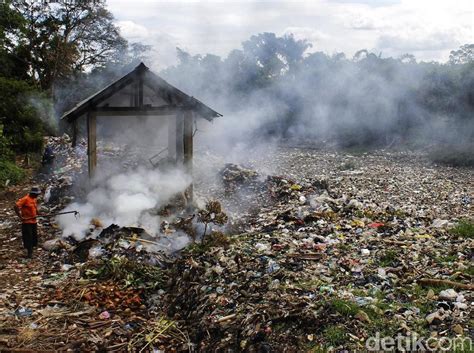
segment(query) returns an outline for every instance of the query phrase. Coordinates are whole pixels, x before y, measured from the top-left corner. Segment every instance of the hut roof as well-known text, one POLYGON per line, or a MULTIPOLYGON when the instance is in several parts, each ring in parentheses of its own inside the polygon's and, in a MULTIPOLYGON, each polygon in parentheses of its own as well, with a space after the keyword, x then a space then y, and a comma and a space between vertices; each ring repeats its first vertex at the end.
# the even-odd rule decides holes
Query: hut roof
MULTIPOLYGON (((167 105, 161 108, 168 107, 177 109, 190 110, 197 112, 201 117, 210 121, 222 115, 209 107, 197 99, 186 94, 149 70, 150 69, 141 62, 135 69, 118 79, 99 91, 80 102, 73 108, 63 114, 61 118, 71 122, 88 112, 100 108, 105 109, 110 106, 109 100, 122 91, 127 91, 130 95, 139 84, 146 88, 146 92, 142 91, 142 95, 149 101, 159 98, 162 103, 167 105)), ((133 116, 134 110, 138 112, 148 108, 152 108, 153 103, 139 106, 133 106, 132 102, 129 107, 130 115, 133 116)))

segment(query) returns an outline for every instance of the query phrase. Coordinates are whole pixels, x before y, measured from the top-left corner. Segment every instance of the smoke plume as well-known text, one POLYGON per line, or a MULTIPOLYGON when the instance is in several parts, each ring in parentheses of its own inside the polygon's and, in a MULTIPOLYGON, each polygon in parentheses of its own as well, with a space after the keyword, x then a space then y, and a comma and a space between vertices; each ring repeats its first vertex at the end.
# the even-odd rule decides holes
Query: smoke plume
POLYGON ((70 217, 58 217, 58 222, 63 231, 63 237, 72 236, 77 239, 81 239, 94 228, 91 224, 92 219, 97 219, 104 225, 116 224, 122 226, 133 226, 142 227, 154 236, 158 233, 161 221, 161 217, 157 215, 157 210, 168 202, 171 198, 185 189, 191 181, 189 176, 178 170, 169 170, 163 172, 142 167, 136 170, 114 175, 101 179, 96 187, 92 189, 83 203, 76 202, 69 205, 64 211, 77 210, 81 216, 77 219, 70 217))

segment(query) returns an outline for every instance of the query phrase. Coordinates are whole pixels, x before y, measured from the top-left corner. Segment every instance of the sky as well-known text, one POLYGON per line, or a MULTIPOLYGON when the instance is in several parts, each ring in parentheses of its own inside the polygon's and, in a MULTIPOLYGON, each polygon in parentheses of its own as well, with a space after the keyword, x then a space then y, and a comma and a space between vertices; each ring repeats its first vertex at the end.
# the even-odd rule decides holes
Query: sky
POLYGON ((272 32, 281 35, 292 33, 297 39, 307 39, 312 45, 311 51, 322 51, 329 54, 343 52, 351 58, 357 50, 366 49, 386 57, 397 57, 406 53, 414 54, 418 61, 447 61, 450 51, 468 43, 474 43, 474 0, 468 0, 312 0, 302 1, 280 0, 200 1, 184 0, 176 1, 154 0, 107 0, 108 9, 113 13, 123 36, 131 42, 140 42, 153 45, 153 69, 161 69, 176 63, 176 46, 194 55, 210 53, 224 57, 232 50, 241 48, 241 43, 257 33, 272 32))

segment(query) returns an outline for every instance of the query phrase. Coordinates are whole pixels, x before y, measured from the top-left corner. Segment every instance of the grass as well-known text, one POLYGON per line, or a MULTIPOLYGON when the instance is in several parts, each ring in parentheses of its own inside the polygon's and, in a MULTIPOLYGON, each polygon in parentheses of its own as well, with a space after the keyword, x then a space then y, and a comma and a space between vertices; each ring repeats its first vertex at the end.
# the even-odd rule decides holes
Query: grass
POLYGON ((84 273, 86 277, 104 280, 112 280, 119 283, 125 287, 148 289, 156 289, 162 287, 165 281, 165 277, 162 270, 159 267, 147 265, 137 262, 126 259, 128 258, 115 256, 110 259, 101 261, 97 263, 92 264, 85 269, 84 273))
POLYGON ((346 243, 340 242, 342 243, 340 243, 336 245, 338 249, 342 252, 349 252, 352 248, 352 246, 346 243))
POLYGON ((4 187, 7 181, 9 181, 9 185, 15 184, 21 181, 25 178, 25 174, 24 170, 19 167, 13 162, 5 160, 0 160, 0 189, 4 187))
POLYGON ((470 266, 465 270, 462 272, 466 273, 464 274, 474 277, 474 266, 470 266))
POLYGON ((421 286, 416 283, 409 291, 413 298, 410 305, 415 305, 419 310, 423 317, 432 312, 433 312, 436 306, 436 302, 432 300, 427 299, 427 295, 430 288, 435 292, 433 293, 439 293, 443 288, 427 286, 421 286))
POLYGON ((474 352, 474 345, 472 340, 468 337, 458 337, 454 339, 452 347, 453 347, 451 352, 454 353, 461 353, 474 352))
POLYGON ((422 302, 415 306, 420 310, 420 313, 424 316, 425 316, 433 312, 436 308, 436 306, 434 302, 432 301, 425 301, 427 302, 422 302))
POLYGON ((331 302, 331 308, 338 313, 345 316, 353 316, 357 314, 357 313, 360 309, 358 305, 352 302, 340 299, 333 299, 331 302))
POLYGON ((338 326, 329 326, 324 330, 323 335, 324 338, 327 343, 328 344, 336 347, 345 343, 346 339, 346 330, 338 326))
POLYGON ((468 220, 461 220, 457 225, 450 229, 450 233, 457 236, 470 239, 474 238, 474 223, 468 220))
POLYGON ((374 305, 379 309, 383 311, 387 311, 387 310, 391 309, 391 305, 388 303, 381 301, 377 301, 374 305))
POLYGON ((388 250, 380 257, 379 262, 379 264, 382 268, 383 267, 391 266, 395 261, 398 257, 398 253, 396 251, 392 250, 388 250))
POLYGON ((315 290, 319 288, 319 285, 320 287, 322 283, 323 282, 317 279, 310 279, 308 280, 302 280, 295 283, 294 286, 302 290, 309 291, 315 290))
POLYGON ((385 300, 386 296, 386 294, 381 290, 377 290, 373 295, 373 297, 377 299, 375 303, 374 302, 374 306, 384 312, 391 309, 391 304, 385 300))
POLYGON ((451 254, 453 255, 440 256, 435 258, 435 261, 441 264, 447 263, 451 263, 456 261, 458 258, 459 257, 455 254, 451 254))

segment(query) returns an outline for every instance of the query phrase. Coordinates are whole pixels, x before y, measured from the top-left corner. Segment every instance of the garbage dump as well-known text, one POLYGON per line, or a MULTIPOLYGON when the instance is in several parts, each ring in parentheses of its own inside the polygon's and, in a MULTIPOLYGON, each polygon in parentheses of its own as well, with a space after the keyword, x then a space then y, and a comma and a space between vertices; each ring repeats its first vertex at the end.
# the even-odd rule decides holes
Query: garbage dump
POLYGON ((245 233, 229 236, 227 244, 186 250, 175 266, 171 289, 167 293, 168 315, 176 320, 190 323, 191 340, 200 342, 200 350, 270 351, 284 347, 288 349, 318 347, 364 349, 364 342, 378 333, 391 337, 399 334, 409 338, 412 331, 425 334, 423 345, 434 335, 449 336, 472 335, 472 324, 472 237, 462 238, 449 233, 449 225, 441 226, 439 220, 407 212, 403 209, 342 194, 326 180, 303 179, 299 182, 288 178, 269 176, 260 189, 267 202, 243 229, 245 233))
MULTIPOLYGON (((0 272, 5 290, 0 295, 0 349, 96 351, 246 351, 250 352, 363 351, 377 338, 395 337, 430 348, 446 339, 464 349, 473 335, 473 273, 472 170, 433 166, 418 155, 384 152, 356 156, 340 152, 282 148, 273 155, 243 167, 235 164, 207 165, 196 160, 197 174, 216 170, 214 178, 197 178, 195 186, 199 206, 176 212, 163 206, 161 220, 154 233, 140 226, 107 224, 100 218, 90 219, 88 234, 84 238, 65 237, 53 219, 41 220, 41 247, 37 259, 27 262, 19 258, 18 232, 13 213, 5 208, 6 217, 0 225, 2 243, 0 272), (263 172, 275 164, 279 165, 272 174, 263 172), (176 239, 188 239, 179 247, 176 239)), ((52 188, 60 185, 77 160, 71 158, 64 169, 59 166, 49 182, 52 188)), ((63 210, 63 197, 42 204, 46 211, 63 210)))

